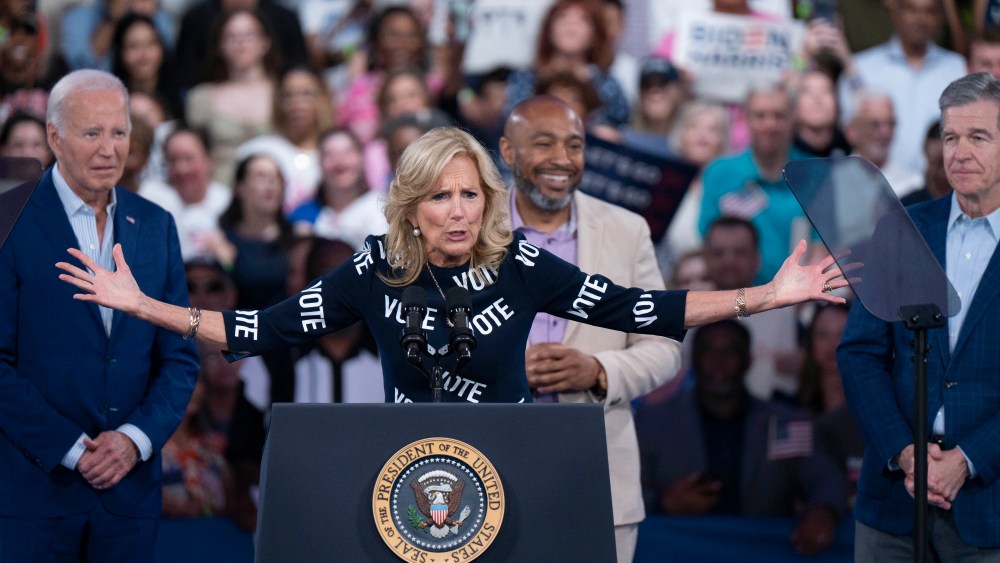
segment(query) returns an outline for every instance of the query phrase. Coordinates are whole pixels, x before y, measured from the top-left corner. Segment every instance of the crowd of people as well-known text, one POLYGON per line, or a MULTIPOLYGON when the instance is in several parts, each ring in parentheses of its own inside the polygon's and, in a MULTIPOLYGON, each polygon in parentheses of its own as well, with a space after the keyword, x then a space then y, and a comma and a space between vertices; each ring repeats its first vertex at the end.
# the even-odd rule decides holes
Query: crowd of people
MULTIPOLYGON (((481 194, 456 190, 454 198, 487 200, 483 230, 496 248, 523 243, 552 252, 561 262, 541 265, 563 275, 562 260, 623 285, 725 296, 725 308, 693 318, 712 304, 688 299, 686 319, 647 332, 682 338, 681 330, 703 324, 680 345, 659 337, 603 331, 559 317, 537 292, 564 290, 572 277, 495 290, 511 304, 538 312, 516 366, 528 375, 523 382, 484 385, 479 401, 605 402, 619 560, 629 561, 643 514, 797 517, 794 548, 808 555, 828 548, 839 520, 850 517, 858 489, 869 421, 854 419, 836 357, 852 294, 835 283, 829 301, 767 310, 750 288, 788 277, 788 255, 830 261, 781 174, 788 160, 855 154, 875 164, 905 205, 950 195, 944 160, 951 134, 937 103, 948 85, 970 73, 1000 73, 1000 29, 985 1, 897 0, 840 3, 840 16, 811 13, 820 2, 774 0, 760 12, 747 0, 712 0, 704 13, 799 27, 802 43, 783 72, 747 82, 738 101, 707 95, 682 53, 685 29, 642 30, 643 47, 626 22, 642 21, 654 12, 653 0, 475 0, 445 3, 422 0, 100 0, 46 9, 26 0, 0 0, 0 156, 32 157, 47 170, 66 148, 51 128, 51 86, 72 71, 95 68, 116 75, 128 92, 130 141, 120 185, 168 211, 174 222, 190 303, 202 326, 197 349, 171 349, 185 363, 200 359, 200 373, 178 429, 162 446, 163 515, 181 517, 224 516, 253 531, 267 413, 273 402, 368 402, 420 400, 427 390, 400 378, 404 358, 385 359, 393 318, 364 292, 395 292, 394 272, 407 266, 379 249, 380 240, 424 266, 403 276, 410 283, 448 281, 461 278, 467 255, 432 246, 446 218, 402 189, 432 181, 405 149, 430 131, 455 125, 483 148, 421 154, 447 157, 435 170, 442 177, 479 175, 481 194), (584 176, 586 139, 597 139, 698 169, 661 240, 652 240, 644 219, 576 191, 584 176), (336 330, 313 340, 282 332, 280 319, 299 305, 287 297, 318 289, 321 279, 339 291, 336 330), (231 310, 268 312, 283 348, 211 336, 234 323, 231 310), (373 266, 362 281, 326 275, 360 256, 373 266), (853 7, 867 12, 868 31, 852 29, 853 7), (220 347, 260 354, 224 359, 220 347)), ((488 272, 514 272, 516 266, 474 250, 468 283, 493 282, 488 272)), ((171 330, 197 325, 186 309, 172 316, 145 319, 171 330)), ((92 270, 122 265, 108 247, 92 270)), ((592 323, 622 330, 631 328, 610 314, 592 323)), ((110 309, 139 310, 99 300, 111 335, 110 309)), ((144 293, 146 279, 126 248, 126 256, 144 293)), ((976 457, 974 469, 991 476, 993 464, 976 457)), ((949 488, 935 506, 949 506, 956 492, 949 488)), ((133 464, 148 460, 150 450, 139 446, 133 464)), ((675 305, 678 295, 667 291, 655 298, 675 305)))

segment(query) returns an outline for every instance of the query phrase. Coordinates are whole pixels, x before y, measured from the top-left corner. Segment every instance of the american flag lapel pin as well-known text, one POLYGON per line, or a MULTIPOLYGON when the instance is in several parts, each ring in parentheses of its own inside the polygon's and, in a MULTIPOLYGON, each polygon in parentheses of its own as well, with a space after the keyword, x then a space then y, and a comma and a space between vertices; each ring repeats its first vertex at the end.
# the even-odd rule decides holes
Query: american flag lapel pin
POLYGON ((136 221, 135 220, 132 216, 126 215, 125 219, 126 219, 127 222, 134 225, 136 221))

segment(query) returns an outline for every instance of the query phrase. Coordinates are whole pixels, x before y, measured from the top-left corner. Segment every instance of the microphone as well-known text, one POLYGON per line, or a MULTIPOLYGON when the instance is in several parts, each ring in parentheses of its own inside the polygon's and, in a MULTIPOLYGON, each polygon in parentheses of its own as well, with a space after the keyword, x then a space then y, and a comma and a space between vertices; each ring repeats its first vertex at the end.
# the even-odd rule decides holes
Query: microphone
POLYGON ((421 327, 427 307, 427 299, 425 290, 417 286, 409 286, 403 291, 401 307, 406 319, 406 325, 401 334, 400 343, 406 353, 407 361, 411 364, 419 367, 422 351, 426 350, 427 344, 426 336, 421 327))
POLYGON ((448 318, 454 326, 451 338, 451 348, 457 352, 458 363, 456 371, 471 359, 471 353, 476 347, 477 342, 473 332, 469 325, 469 317, 471 313, 471 299, 468 291, 459 285, 448 289, 445 298, 448 318))

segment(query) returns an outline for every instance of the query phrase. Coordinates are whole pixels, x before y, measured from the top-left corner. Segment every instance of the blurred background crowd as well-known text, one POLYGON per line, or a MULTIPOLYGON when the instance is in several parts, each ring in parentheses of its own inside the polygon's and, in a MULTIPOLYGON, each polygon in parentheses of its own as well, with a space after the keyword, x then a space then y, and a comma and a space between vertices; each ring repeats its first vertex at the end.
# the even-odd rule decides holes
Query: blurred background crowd
MULTIPOLYGON (((672 288, 740 288, 771 278, 798 239, 811 237, 807 220, 780 175, 788 159, 856 154, 876 164, 904 204, 946 195, 937 100, 947 83, 969 72, 1000 72, 1000 0, 66 0, 0 0, 0 156, 31 156, 50 166, 44 121, 48 87, 70 70, 95 67, 115 73, 131 91, 131 146, 122 185, 170 210, 177 222, 192 305, 213 309, 259 309, 282 300, 359 250, 366 235, 386 229, 381 207, 397 160, 409 142, 437 125, 459 125, 478 137, 508 176, 497 149, 506 115, 517 102, 540 93, 563 98, 583 117, 591 138, 660 158, 665 168, 683 163, 698 170, 656 243, 662 273, 672 288), (711 70, 734 68, 720 80, 711 70)), ((706 327, 685 342, 685 366, 670 384, 635 402, 648 514, 716 514, 837 519, 847 514, 864 444, 846 406, 834 352, 846 319, 845 306, 807 307, 706 327)), ((313 347, 227 364, 218 352, 202 351, 202 372, 184 423, 164 451, 164 514, 183 517, 226 516, 248 531, 255 527, 260 458, 269 407, 274 402, 382 402, 380 364, 364 325, 321 338, 313 347)))

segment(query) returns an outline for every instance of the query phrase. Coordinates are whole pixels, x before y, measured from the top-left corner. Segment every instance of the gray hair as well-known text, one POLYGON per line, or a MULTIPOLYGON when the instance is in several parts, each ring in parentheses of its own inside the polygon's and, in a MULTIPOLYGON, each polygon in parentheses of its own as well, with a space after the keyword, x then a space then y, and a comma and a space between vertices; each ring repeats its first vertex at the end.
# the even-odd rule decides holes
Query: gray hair
POLYGON ((890 94, 884 91, 868 88, 861 88, 851 94, 849 106, 846 118, 847 123, 854 120, 866 103, 871 101, 888 100, 893 107, 893 112, 895 115, 895 105, 890 94))
MULTIPOLYGON (((991 101, 1000 107, 1000 82, 987 72, 981 72, 967 75, 952 82, 946 87, 939 99, 939 108, 943 119, 946 110, 953 107, 962 106, 984 100, 991 101)), ((1000 128, 1000 121, 997 126, 1000 128)))
MULTIPOLYGON (((107 72, 91 69, 83 69, 69 73, 57 82, 51 90, 48 100, 46 121, 52 124, 61 135, 65 130, 67 114, 67 101, 71 94, 87 92, 101 92, 115 90, 120 92, 124 100, 126 108, 126 116, 129 100, 128 91, 119 78, 107 72)), ((129 117, 128 122, 128 130, 131 131, 131 122, 129 117)))
POLYGON ((797 91, 792 85, 785 81, 774 79, 767 79, 755 81, 749 85, 744 98, 744 108, 748 107, 751 99, 755 95, 779 92, 783 93, 787 96, 790 108, 794 108, 797 97, 797 91))

